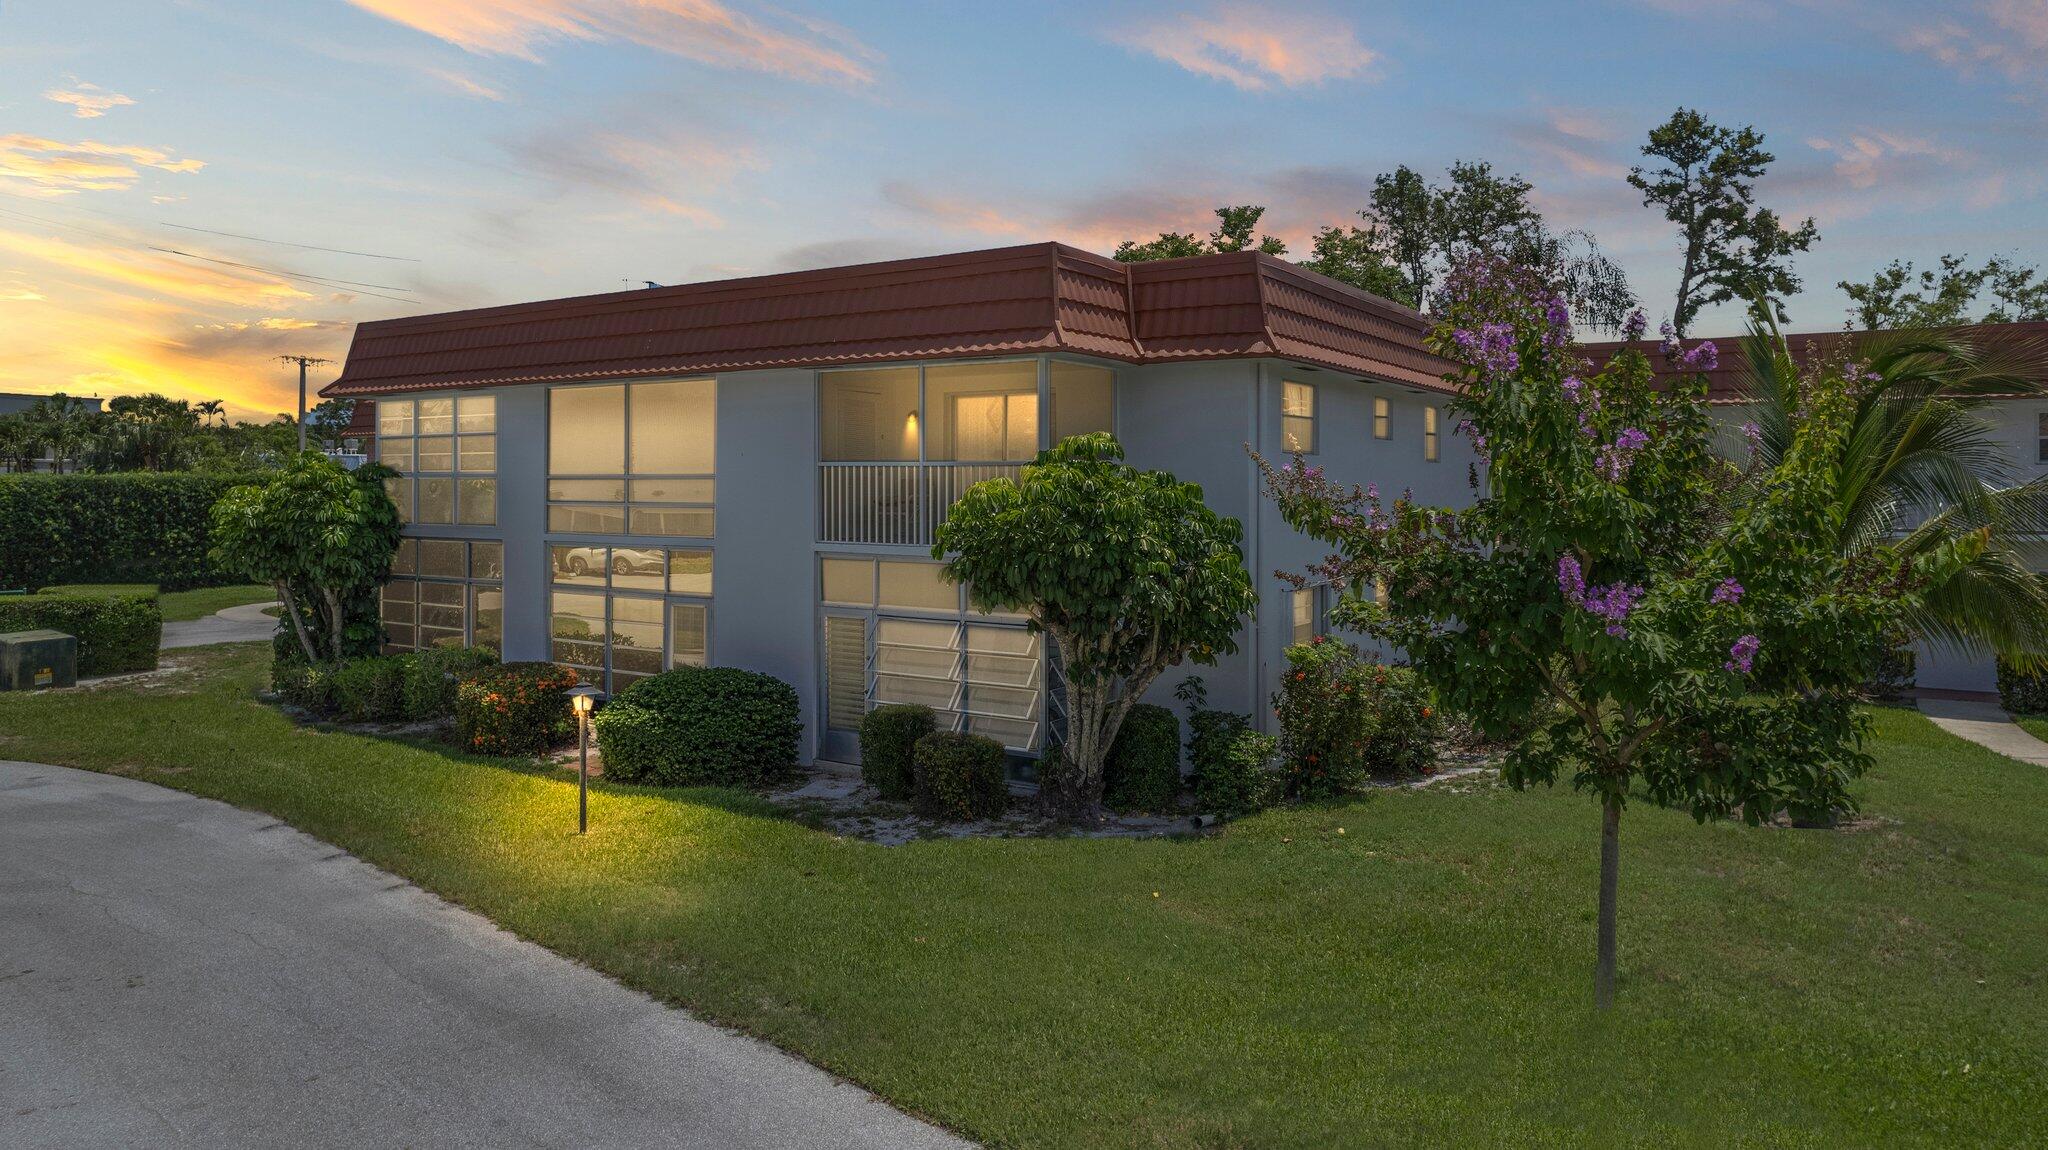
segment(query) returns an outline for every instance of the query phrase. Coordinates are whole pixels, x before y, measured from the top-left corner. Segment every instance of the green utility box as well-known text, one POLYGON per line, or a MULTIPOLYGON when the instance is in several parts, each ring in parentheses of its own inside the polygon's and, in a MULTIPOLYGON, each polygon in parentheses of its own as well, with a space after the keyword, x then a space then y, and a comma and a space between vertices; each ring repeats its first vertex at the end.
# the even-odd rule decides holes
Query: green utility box
POLYGON ((0 690, 27 690, 75 686, 77 670, 77 638, 52 630, 43 629, 0 634, 0 690))

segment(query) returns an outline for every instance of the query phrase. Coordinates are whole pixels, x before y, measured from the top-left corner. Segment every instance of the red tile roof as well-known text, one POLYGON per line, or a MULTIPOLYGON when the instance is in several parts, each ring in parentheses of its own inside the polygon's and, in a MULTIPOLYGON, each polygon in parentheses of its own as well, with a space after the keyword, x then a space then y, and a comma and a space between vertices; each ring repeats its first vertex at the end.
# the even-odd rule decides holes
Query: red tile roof
POLYGON ((1129 265, 1054 242, 999 249, 478 309, 358 324, 342 375, 320 392, 329 397, 573 380, 966 357, 1063 350, 1136 363, 1271 356, 1439 391, 1452 390, 1442 377, 1450 366, 1422 346, 1430 322, 1417 312, 1261 253, 1241 252, 1129 265))
MULTIPOLYGON (((1740 402, 1746 365, 1741 349, 1742 337, 1711 337, 1717 346, 1718 362, 1715 370, 1707 374, 1711 402, 1740 402)), ((2048 320, 2017 323, 1972 325, 1956 329, 1986 350, 2032 343, 2048 350, 2048 320)), ((1869 338, 1888 333, 1859 330, 1838 330, 1834 331, 1790 334, 1784 336, 1795 360, 1802 364, 1839 354, 1845 342, 1852 348, 1869 338)), ((1647 355, 1661 383, 1677 375, 1665 362, 1657 341, 1645 340, 1631 345, 1620 341, 1579 345, 1582 352, 1598 366, 1625 346, 1633 346, 1647 355)), ((2048 374, 2036 381, 2048 389, 2048 374)), ((1686 340, 1688 345, 1705 340, 1686 340)))

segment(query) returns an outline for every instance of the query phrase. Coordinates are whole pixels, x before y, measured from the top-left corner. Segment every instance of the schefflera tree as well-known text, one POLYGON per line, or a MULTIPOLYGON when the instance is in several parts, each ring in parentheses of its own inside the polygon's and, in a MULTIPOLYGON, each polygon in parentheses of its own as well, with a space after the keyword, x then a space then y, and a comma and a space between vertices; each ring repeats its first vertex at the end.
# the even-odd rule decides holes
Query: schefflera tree
MULTIPOLYGON (((1513 266, 1477 259, 1454 269, 1440 294, 1436 350, 1460 364, 1459 426, 1487 464, 1475 503, 1462 508, 1431 507, 1332 482, 1300 460, 1265 470, 1268 490, 1291 525, 1335 548, 1316 573, 1344 588, 1336 619, 1401 649, 1446 705, 1509 745, 1502 774, 1517 789, 1567 779, 1602 809, 1595 999, 1602 1010, 1613 1002, 1620 818, 1632 791, 1706 818, 1823 818, 1850 806, 1845 784, 1867 764, 1852 690, 1867 679, 1880 638, 1965 546, 1907 560, 1884 546, 1843 555, 1833 464, 1848 426, 1852 371, 1834 366, 1802 380, 1790 448, 1772 466, 1743 469, 1716 455, 1703 375, 1718 355, 1712 343, 1685 348, 1667 334, 1663 350, 1683 377, 1656 387, 1648 357, 1628 349, 1596 369, 1574 349, 1569 310, 1550 288, 1513 266)), ((1627 322, 1631 340, 1643 334, 1640 312, 1627 322)))
POLYGON ((1256 601, 1241 549, 1242 527, 1204 504, 1201 488, 1160 471, 1141 471, 1123 463, 1124 451, 1113 435, 1094 433, 1069 438, 1040 454, 1015 481, 1003 478, 976 483, 955 504, 935 534, 934 558, 946 560, 946 577, 967 586, 970 601, 979 609, 1021 612, 1050 641, 1058 657, 1066 730, 1040 766, 1041 798, 1055 814, 1087 824, 1100 820, 1104 760, 1127 714, 1162 673, 1185 660, 1208 664, 1236 650, 1235 635, 1256 601))
POLYGON ((266 482, 232 488, 214 504, 211 529, 214 561, 224 569, 276 588, 299 648, 309 665, 339 664, 352 655, 377 651, 376 587, 386 579, 402 533, 398 513, 383 483, 397 473, 375 463, 351 471, 319 453, 308 451, 266 482))

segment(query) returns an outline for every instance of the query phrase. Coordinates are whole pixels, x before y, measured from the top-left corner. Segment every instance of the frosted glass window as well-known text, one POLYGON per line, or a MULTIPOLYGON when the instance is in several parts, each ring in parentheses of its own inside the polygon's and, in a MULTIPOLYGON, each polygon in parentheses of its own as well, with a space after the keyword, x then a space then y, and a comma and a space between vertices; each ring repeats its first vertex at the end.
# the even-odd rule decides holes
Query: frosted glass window
POLYGON ((621 534, 625 532, 626 518, 624 507, 602 507, 559 505, 551 505, 548 509, 548 531, 558 533, 593 534, 621 534))
POLYGON ((453 479, 445 477, 425 477, 417 480, 417 499, 416 521, 425 524, 449 524, 454 522, 454 509, 455 489, 453 479))
POLYGON ((549 392, 549 470, 551 475, 596 475, 625 473, 625 414, 626 388, 622 385, 590 387, 561 387, 549 392))
POLYGON ((495 397, 490 395, 463 395, 456 397, 457 432, 465 436, 481 433, 488 434, 496 431, 495 410, 495 397))
POLYGON ((1315 590, 1311 587, 1292 591, 1289 599, 1291 614, 1291 642, 1298 645, 1310 642, 1316 634, 1315 590))
POLYGON ((416 424, 416 434, 423 436, 444 436, 454 434, 454 400, 450 398, 436 399, 425 399, 418 401, 416 424))
POLYGON ((377 431, 380 438, 392 436, 410 436, 414 435, 414 402, 409 400, 376 400, 377 431))
POLYGON ((388 438, 380 437, 378 441, 378 461, 400 472, 411 472, 417 469, 415 449, 415 440, 408 438, 388 438))
POLYGON ((715 480, 699 478, 667 478, 663 479, 634 479, 630 485, 630 499, 636 503, 667 503, 712 504, 715 496, 715 480))
POLYGON ((1390 415, 1390 400, 1385 397, 1375 397, 1373 401, 1373 435, 1375 439, 1385 440, 1391 438, 1390 415))
POLYGON ((879 604, 885 607, 933 610, 951 612, 959 610, 959 589, 944 578, 940 564, 884 560, 880 562, 880 585, 879 604))
POLYGON ((619 479, 550 479, 548 498, 552 501, 623 502, 625 495, 625 482, 619 479))
POLYGON ((916 461, 919 457, 921 418, 919 411, 919 370, 915 367, 828 372, 820 375, 820 452, 824 461, 916 461))
POLYGON ((458 540, 420 540, 419 545, 419 573, 430 577, 463 578, 467 576, 466 544, 458 540))
POLYGON ((1088 432, 1115 432, 1115 372, 1107 368, 1056 360, 1048 364, 1054 442, 1088 432))
POLYGON ((826 602, 865 605, 872 605, 875 601, 875 562, 871 560, 847 560, 826 558, 822 562, 822 595, 826 602))
POLYGON ((466 525, 496 525, 496 479, 474 479, 465 477, 458 480, 460 522, 466 525))
POLYGON ((715 472, 716 388, 714 379, 695 379, 631 385, 631 442, 630 471, 636 475, 707 474, 715 472))
POLYGON ((1440 457, 1440 441, 1438 424, 1439 416, 1437 406, 1425 406, 1424 411, 1424 460, 1430 462, 1437 462, 1440 457))
POLYGON ((670 606, 670 625, 669 632, 671 666, 705 666, 707 661, 706 625, 707 611, 701 605, 675 604, 670 606))
POLYGON ((711 538, 715 533, 715 513, 708 509, 659 507, 633 505, 630 510, 628 529, 630 534, 704 538, 711 538))
POLYGON ((476 542, 471 544, 471 567, 470 574, 472 578, 494 580, 502 578, 503 568, 503 544, 498 542, 476 542))
POLYGON ((1315 386, 1285 381, 1282 386, 1282 447, 1286 452, 1308 454, 1317 451, 1316 434, 1317 397, 1315 386))

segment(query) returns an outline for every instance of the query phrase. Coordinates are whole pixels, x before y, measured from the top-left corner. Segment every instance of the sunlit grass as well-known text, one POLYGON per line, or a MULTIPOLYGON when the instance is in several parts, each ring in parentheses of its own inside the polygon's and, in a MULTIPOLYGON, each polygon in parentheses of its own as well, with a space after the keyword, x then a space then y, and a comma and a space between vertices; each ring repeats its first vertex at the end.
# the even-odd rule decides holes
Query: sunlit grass
POLYGON ((1909 711, 1878 712, 1878 768, 1857 788, 1874 823, 1852 834, 1709 826, 1638 803, 1623 820, 1622 1000, 1604 1020, 1590 1011, 1597 809, 1571 793, 1430 789, 1253 818, 1208 841, 935 840, 888 849, 808 830, 744 793, 597 787, 589 838, 575 837, 573 777, 410 744, 297 728, 256 700, 261 650, 200 652, 200 673, 132 689, 0 697, 0 755, 118 771, 266 811, 665 999, 767 1037, 908 1107, 996 1145, 1073 1146, 1587 1143, 2026 1144, 2048 1136, 2048 775, 1952 739, 1909 711))

